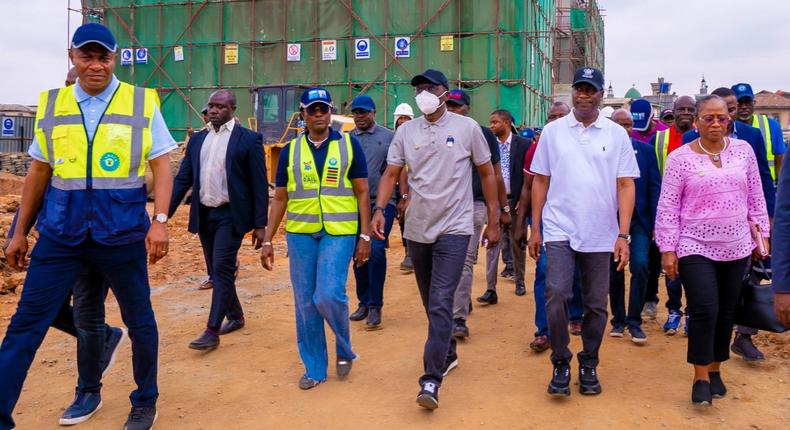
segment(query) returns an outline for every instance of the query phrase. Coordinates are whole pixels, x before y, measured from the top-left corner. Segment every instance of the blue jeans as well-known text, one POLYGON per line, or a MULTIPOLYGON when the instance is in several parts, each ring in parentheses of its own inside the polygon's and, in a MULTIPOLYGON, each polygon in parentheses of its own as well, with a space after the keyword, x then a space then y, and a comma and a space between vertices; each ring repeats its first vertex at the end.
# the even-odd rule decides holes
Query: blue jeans
POLYGON ((371 237, 371 248, 369 261, 360 267, 354 267, 354 272, 356 283, 356 291, 360 306, 365 307, 381 308, 383 305, 383 291, 386 275, 387 264, 386 255, 386 241, 391 231, 396 213, 396 207, 392 204, 388 204, 385 209, 384 214, 385 219, 384 240, 378 240, 371 237))
POLYGON ((648 232, 638 223, 632 223, 630 230, 632 240, 630 246, 630 260, 629 267, 631 274, 627 316, 625 306, 625 277, 624 270, 616 271, 617 263, 611 261, 610 286, 609 294, 612 314, 611 325, 626 325, 640 327, 642 322, 641 313, 645 300, 645 294, 647 289, 649 272, 649 255, 651 238, 648 232))
POLYGON ((348 301, 345 288, 350 264, 355 245, 356 235, 333 236, 323 231, 313 234, 286 233, 289 256, 290 276, 294 291, 297 338, 299 353, 306 370, 305 376, 316 381, 323 381, 327 379, 328 360, 324 321, 328 323, 336 337, 336 354, 338 359, 354 360, 357 356, 352 350, 350 340, 348 301))
MULTIPOLYGON (((534 336, 549 336, 549 332, 546 311, 546 256, 545 247, 541 246, 540 256, 536 263, 536 269, 534 285, 533 289, 535 302, 535 316, 534 320, 537 330, 534 336)), ((572 322, 582 322, 583 316, 583 308, 581 290, 581 275, 578 266, 574 272, 573 283, 573 297, 569 304, 569 320, 572 322)))

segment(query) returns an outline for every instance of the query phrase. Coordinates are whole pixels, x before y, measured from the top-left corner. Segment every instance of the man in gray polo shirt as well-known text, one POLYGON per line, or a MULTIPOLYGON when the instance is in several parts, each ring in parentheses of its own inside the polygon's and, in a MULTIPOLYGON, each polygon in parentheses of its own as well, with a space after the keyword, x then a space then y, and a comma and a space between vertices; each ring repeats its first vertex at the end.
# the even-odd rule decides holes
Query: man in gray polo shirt
MULTIPOLYGON (((396 212, 394 193, 390 193, 390 198, 384 207, 384 214, 385 220, 383 241, 374 237, 371 243, 370 258, 367 263, 354 268, 357 295, 359 302, 359 308, 349 316, 352 321, 360 321, 367 317, 366 329, 371 330, 381 329, 381 309, 383 305, 383 291, 387 266, 385 245, 393 224, 396 212)), ((387 166, 387 155, 394 133, 390 130, 375 123, 376 106, 372 98, 366 95, 360 95, 352 100, 351 110, 356 127, 351 133, 359 140, 365 154, 368 170, 368 180, 371 203, 376 201, 378 185, 382 174, 387 166)))
POLYGON ((453 295, 459 283, 469 241, 473 231, 472 169, 476 167, 481 179, 487 207, 489 223, 484 233, 489 247, 499 242, 499 212, 495 174, 490 161, 491 153, 479 126, 474 120, 447 111, 445 104, 449 85, 444 73, 429 69, 410 80, 416 91, 416 103, 424 115, 399 127, 391 144, 387 161, 388 165, 379 185, 373 219, 371 223, 373 234, 383 240, 386 220, 385 208, 403 167, 409 165, 408 177, 410 203, 406 211, 406 230, 403 234, 407 240, 421 297, 429 322, 428 336, 423 354, 424 374, 419 380, 421 387, 416 403, 429 410, 438 407, 438 392, 444 376, 458 364, 453 334, 453 295))

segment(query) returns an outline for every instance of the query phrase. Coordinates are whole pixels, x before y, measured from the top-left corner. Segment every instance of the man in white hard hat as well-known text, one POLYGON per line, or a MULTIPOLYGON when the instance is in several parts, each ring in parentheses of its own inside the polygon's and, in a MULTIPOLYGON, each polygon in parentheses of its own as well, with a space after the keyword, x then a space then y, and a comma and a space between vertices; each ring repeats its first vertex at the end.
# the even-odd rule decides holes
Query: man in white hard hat
POLYGON ((413 108, 407 103, 400 103, 396 108, 394 112, 395 130, 403 123, 414 118, 413 108))

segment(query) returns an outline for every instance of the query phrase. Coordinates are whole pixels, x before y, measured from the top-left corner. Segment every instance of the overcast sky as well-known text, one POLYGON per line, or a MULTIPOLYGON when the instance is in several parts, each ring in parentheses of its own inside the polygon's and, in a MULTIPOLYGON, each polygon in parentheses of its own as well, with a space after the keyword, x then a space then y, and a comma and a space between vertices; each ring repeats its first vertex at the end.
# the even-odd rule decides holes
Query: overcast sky
MULTIPOLYGON (((650 93, 650 83, 660 76, 673 83, 672 90, 682 95, 698 93, 700 77, 705 74, 710 89, 743 81, 751 83, 755 90, 790 90, 790 0, 599 0, 605 11, 605 75, 607 83, 611 80, 616 96, 621 97, 633 83, 644 94, 650 93)), ((39 91, 61 85, 68 67, 66 53, 68 40, 66 0, 3 1, 0 38, 3 42, 0 76, 0 103, 35 104, 39 91)), ((79 14, 71 13, 72 31, 80 21, 79 14)), ((73 7, 79 7, 79 0, 72 0, 73 7)))

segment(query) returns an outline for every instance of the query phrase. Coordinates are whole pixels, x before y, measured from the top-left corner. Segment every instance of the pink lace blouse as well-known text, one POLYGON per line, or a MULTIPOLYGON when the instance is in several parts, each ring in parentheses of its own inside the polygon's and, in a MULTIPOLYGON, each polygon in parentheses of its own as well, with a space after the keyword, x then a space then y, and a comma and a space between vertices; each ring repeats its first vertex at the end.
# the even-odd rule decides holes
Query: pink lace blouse
POLYGON ((710 160, 708 155, 695 153, 688 145, 684 145, 668 155, 657 212, 655 238, 661 252, 675 251, 679 258, 690 255, 700 255, 716 261, 731 261, 749 256, 756 246, 751 237, 749 221, 757 222, 765 237, 769 237, 769 220, 756 158, 752 149, 747 142, 730 138, 730 144, 721 155, 722 168, 717 168, 710 160))

